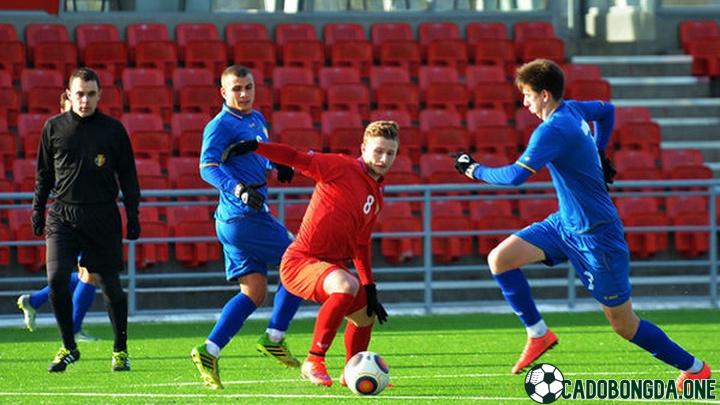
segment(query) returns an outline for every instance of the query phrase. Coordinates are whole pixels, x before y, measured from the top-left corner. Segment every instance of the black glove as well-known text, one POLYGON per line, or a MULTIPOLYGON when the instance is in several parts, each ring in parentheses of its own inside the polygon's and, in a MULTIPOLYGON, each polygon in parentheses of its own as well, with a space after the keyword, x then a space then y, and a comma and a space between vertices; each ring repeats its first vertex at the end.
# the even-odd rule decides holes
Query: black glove
POLYGON ((606 185, 612 184, 614 181, 614 177, 616 176, 617 172, 611 160, 605 156, 604 150, 598 151, 602 167, 603 175, 606 185))
POLYGON ((455 156, 455 167, 458 172, 470 178, 474 180, 473 173, 478 164, 471 155, 465 152, 461 152, 455 156))
POLYGON ((45 215, 44 210, 33 210, 31 217, 31 224, 34 235, 38 236, 42 236, 44 232, 45 228, 45 215))
POLYGON ((238 155, 242 155, 256 150, 258 146, 258 140, 246 140, 237 142, 230 145, 223 151, 221 158, 222 162, 227 161, 230 157, 238 155))
POLYGON ((281 183, 290 183, 294 176, 294 169, 288 166, 276 163, 275 166, 277 170, 277 180, 281 183))
POLYGON ((387 321, 388 315, 382 304, 378 301, 376 285, 374 284, 363 285, 366 293, 367 303, 367 308, 366 312, 367 316, 371 317, 374 315, 376 315, 378 322, 382 324, 387 321))
POLYGON ((126 239, 131 240, 136 240, 140 237, 141 229, 138 214, 131 214, 127 216, 126 233, 126 239))
POLYGON ((263 208, 264 201, 265 199, 263 195, 256 190, 266 185, 264 184, 266 183, 245 185, 239 182, 234 189, 234 195, 244 203, 254 210, 258 211, 263 208))

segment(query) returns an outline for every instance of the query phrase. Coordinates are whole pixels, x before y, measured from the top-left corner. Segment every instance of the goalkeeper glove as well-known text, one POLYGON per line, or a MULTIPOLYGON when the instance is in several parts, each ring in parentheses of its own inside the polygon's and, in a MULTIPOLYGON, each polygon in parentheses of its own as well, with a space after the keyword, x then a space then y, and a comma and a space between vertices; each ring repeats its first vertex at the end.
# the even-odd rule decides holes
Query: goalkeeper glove
POLYGON ((598 151, 602 167, 603 175, 606 186, 614 182, 614 177, 616 176, 617 172, 611 160, 605 156, 604 150, 600 150, 598 151))
POLYGON ((234 189, 234 193, 235 197, 241 200, 245 204, 254 210, 259 211, 263 206, 265 198, 261 193, 256 190, 266 185, 264 183, 258 184, 245 185, 242 183, 238 183, 234 189))
POLYGON ((388 315, 382 304, 378 301, 376 285, 374 284, 363 285, 366 293, 367 305, 366 313, 368 317, 376 316, 379 323, 382 324, 387 321, 388 315))
POLYGON ((472 157, 472 156, 465 152, 462 152, 455 156, 455 167, 458 172, 466 176, 471 179, 475 179, 473 175, 476 167, 480 166, 472 157))

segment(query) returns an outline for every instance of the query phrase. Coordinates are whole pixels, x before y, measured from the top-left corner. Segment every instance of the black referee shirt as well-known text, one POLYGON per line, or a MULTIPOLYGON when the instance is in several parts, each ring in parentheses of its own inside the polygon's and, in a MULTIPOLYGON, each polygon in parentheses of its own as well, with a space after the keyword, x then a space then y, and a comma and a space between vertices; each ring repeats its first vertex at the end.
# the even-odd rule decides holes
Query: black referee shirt
POLYGON ((49 195, 52 189, 56 199, 64 203, 84 205, 115 202, 118 196, 118 181, 123 193, 124 203, 128 214, 137 214, 140 195, 133 152, 127 132, 119 121, 96 110, 90 117, 81 117, 70 111, 51 117, 44 125, 38 151, 35 190, 33 209, 44 209, 49 195))

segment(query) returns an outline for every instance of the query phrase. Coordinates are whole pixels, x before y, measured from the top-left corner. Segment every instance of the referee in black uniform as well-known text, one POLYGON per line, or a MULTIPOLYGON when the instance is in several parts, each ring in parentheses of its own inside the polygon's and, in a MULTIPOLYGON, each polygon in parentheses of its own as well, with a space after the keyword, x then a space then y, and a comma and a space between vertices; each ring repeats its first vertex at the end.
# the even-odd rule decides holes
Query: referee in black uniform
POLYGON ((46 263, 51 302, 60 331, 63 344, 49 367, 49 372, 63 372, 70 363, 78 360, 80 356, 73 334, 72 304, 69 286, 70 274, 76 267, 78 255, 82 251, 80 264, 93 274, 101 287, 115 337, 112 364, 112 371, 126 371, 130 369, 127 347, 127 297, 121 286, 119 274, 123 269, 122 236, 121 221, 116 201, 121 187, 127 216, 127 239, 136 240, 140 234, 138 211, 140 194, 133 153, 129 138, 122 124, 117 120, 96 110, 101 93, 98 76, 91 68, 80 68, 69 77, 67 94, 72 105, 71 110, 48 119, 44 126, 38 152, 35 190, 31 220, 34 233, 39 236, 46 232, 46 263), (49 209, 46 227, 45 220, 45 208, 51 190, 54 195, 54 202, 49 209))

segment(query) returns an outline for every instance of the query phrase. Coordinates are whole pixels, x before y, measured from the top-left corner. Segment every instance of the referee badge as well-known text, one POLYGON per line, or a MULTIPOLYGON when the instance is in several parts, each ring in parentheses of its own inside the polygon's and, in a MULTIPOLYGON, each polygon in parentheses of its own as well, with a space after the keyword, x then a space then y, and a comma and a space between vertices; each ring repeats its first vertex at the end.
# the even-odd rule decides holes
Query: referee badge
POLYGON ((97 167, 102 167, 106 162, 106 158, 104 154, 99 154, 95 156, 94 162, 97 167))

